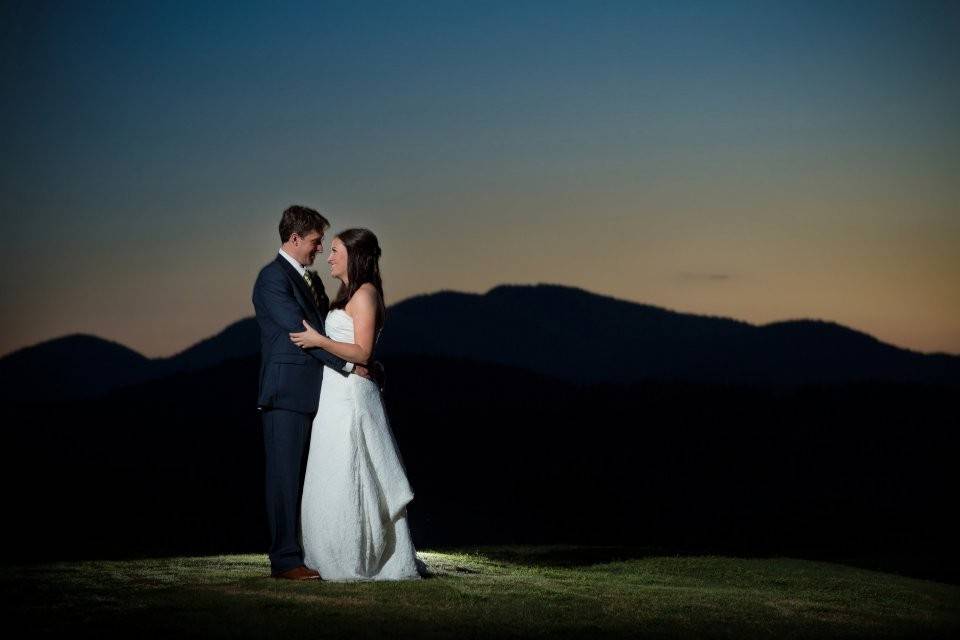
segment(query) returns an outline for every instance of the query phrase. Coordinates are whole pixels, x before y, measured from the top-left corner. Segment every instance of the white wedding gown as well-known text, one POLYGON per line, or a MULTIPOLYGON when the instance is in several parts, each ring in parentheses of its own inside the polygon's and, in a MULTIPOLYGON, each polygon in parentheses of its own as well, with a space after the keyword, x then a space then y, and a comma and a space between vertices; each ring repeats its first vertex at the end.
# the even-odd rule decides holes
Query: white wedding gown
MULTIPOLYGON (((305 565, 318 571, 324 580, 389 580, 418 579, 417 560, 406 518, 406 505, 414 498, 387 419, 379 390, 375 382, 356 375, 345 376, 325 367, 317 415, 314 419, 302 499, 302 537, 305 565)), ((334 341, 354 343, 353 319, 342 309, 335 309, 328 314, 325 324, 326 333, 334 341)))

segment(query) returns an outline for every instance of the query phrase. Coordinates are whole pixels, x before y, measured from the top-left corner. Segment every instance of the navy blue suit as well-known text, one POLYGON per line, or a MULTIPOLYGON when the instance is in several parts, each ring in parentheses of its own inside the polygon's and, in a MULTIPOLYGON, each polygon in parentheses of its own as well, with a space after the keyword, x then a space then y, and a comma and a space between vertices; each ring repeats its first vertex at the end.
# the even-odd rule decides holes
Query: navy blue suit
POLYGON ((324 363, 344 375, 346 361, 320 349, 301 349, 291 342, 288 333, 303 331, 303 319, 322 333, 329 303, 317 275, 310 272, 320 301, 317 305, 305 280, 283 256, 279 256, 261 270, 253 289, 253 302, 261 336, 261 361, 259 391, 257 404, 262 413, 264 431, 267 511, 271 536, 270 559, 273 573, 281 572, 304 564, 300 537, 300 501, 306 455, 313 418, 318 406, 324 363))

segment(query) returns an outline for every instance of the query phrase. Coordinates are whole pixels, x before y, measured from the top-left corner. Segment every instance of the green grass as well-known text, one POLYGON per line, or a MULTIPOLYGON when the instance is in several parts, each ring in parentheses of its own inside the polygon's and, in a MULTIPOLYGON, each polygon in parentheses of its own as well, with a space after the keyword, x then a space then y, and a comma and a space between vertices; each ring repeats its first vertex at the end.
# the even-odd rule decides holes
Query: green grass
POLYGON ((134 637, 172 635, 254 637, 284 633, 296 637, 364 637, 388 635, 445 638, 524 636, 592 638, 618 636, 667 638, 690 637, 948 637, 960 633, 960 587, 833 564, 792 559, 745 559, 710 556, 683 557, 625 554, 612 549, 559 547, 492 547, 469 550, 420 552, 434 576, 420 581, 396 583, 297 583, 270 579, 265 555, 248 555, 99 562, 66 562, 30 567, 6 567, 1 572, 2 597, 12 610, 4 625, 25 624, 37 634, 118 633, 134 637))

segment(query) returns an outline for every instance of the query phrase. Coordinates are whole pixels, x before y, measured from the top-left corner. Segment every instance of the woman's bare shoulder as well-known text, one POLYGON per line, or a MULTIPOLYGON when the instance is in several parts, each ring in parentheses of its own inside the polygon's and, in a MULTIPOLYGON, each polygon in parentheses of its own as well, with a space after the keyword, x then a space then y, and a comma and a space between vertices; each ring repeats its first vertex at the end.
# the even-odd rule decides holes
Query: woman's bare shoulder
POLYGON ((375 298, 380 294, 374 285, 374 283, 366 282, 361 284, 356 293, 362 292, 375 298))
POLYGON ((371 283, 363 283, 357 290, 346 305, 352 309, 372 309, 376 307, 379 296, 377 289, 371 283))

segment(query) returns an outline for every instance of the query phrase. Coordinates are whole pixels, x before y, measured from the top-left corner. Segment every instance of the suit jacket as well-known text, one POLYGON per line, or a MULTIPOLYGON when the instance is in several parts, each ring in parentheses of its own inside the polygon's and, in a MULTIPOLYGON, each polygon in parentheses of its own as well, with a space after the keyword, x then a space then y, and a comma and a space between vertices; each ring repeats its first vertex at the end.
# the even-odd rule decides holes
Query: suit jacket
POLYGON ((290 341, 288 333, 303 331, 303 319, 322 334, 329 303, 318 276, 312 272, 320 304, 315 304, 309 288, 303 278, 286 259, 278 255, 275 260, 261 269, 253 289, 253 302, 261 337, 261 363, 257 404, 260 409, 276 408, 311 414, 317 411, 324 364, 343 375, 349 375, 343 369, 347 362, 319 348, 303 350, 290 341))

